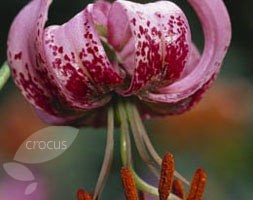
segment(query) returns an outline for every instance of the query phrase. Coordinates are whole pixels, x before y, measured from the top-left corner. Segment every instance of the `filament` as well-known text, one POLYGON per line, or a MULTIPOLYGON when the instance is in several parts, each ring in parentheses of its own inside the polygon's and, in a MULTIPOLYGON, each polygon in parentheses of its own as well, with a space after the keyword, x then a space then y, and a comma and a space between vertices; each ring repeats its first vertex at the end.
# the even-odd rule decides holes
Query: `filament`
MULTIPOLYGON (((160 167, 162 163, 162 159, 161 158, 154 148, 144 127, 144 126, 138 111, 136 107, 136 106, 131 103, 128 102, 127 105, 130 109, 132 109, 133 114, 133 118, 131 120, 135 121, 138 126, 137 126, 139 131, 148 150, 150 154, 156 163, 157 163, 160 167)), ((184 178, 181 174, 176 171, 174 172, 174 176, 183 181, 185 184, 190 185, 189 181, 184 178)))
POLYGON ((93 200, 96 200, 101 198, 101 194, 102 192, 109 175, 113 159, 114 143, 114 112, 112 108, 109 108, 108 112, 108 116, 107 135, 107 139, 105 153, 104 159, 100 173, 96 186, 93 198, 93 200))
MULTIPOLYGON (((138 189, 151 195, 157 198, 159 198, 159 196, 158 189, 155 187, 151 185, 146 182, 135 172, 132 162, 131 150, 131 146, 129 132, 128 128, 129 128, 127 121, 126 113, 124 109, 125 109, 123 104, 119 102, 118 106, 118 110, 121 126, 121 133, 122 131, 121 138, 121 153, 123 164, 128 167, 131 171, 135 180, 136 186, 138 189)), ((180 198, 175 195, 171 193, 169 197, 168 196, 168 200, 181 200, 181 198, 180 198)))

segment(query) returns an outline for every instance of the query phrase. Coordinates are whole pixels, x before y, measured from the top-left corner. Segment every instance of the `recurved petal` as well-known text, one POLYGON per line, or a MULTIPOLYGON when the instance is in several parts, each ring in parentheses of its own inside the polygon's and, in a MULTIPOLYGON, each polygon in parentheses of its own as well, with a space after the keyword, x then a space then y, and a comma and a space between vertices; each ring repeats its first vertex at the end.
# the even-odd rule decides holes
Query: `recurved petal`
POLYGON ((152 89, 161 85, 167 85, 180 77, 186 62, 189 50, 190 34, 188 23, 183 13, 174 3, 167 1, 163 1, 154 3, 144 4, 133 3, 128 1, 118 0, 112 6, 108 19, 108 41, 118 52, 118 54, 130 79, 130 82, 128 88, 117 91, 122 95, 129 95, 136 94, 138 91, 152 89))
POLYGON ((148 119, 152 117, 161 117, 171 115, 181 114, 189 110, 196 104, 200 101, 204 93, 211 85, 215 79, 217 74, 216 74, 211 77, 211 78, 207 83, 202 86, 202 88, 197 91, 192 95, 184 99, 177 102, 170 103, 160 102, 155 102, 141 101, 137 101, 137 104, 141 113, 142 113, 142 117, 148 119))
POLYGON ((15 19, 12 25, 9 33, 8 42, 8 61, 11 68, 15 83, 16 83, 21 90, 23 94, 29 102, 33 104, 36 108, 44 110, 49 113, 53 113, 55 112, 51 105, 53 98, 51 95, 50 90, 46 86, 46 82, 43 78, 43 74, 47 72, 41 73, 39 64, 42 60, 42 52, 38 51, 39 49, 39 42, 41 41, 44 25, 47 19, 47 14, 48 10, 51 0, 34 0, 26 6, 18 15, 15 19))
POLYGON ((152 93, 150 92, 142 96, 146 100, 156 102, 173 103, 187 98, 193 95, 198 91, 203 91, 205 85, 209 85, 218 72, 220 68, 222 62, 229 46, 231 38, 231 25, 229 16, 226 8, 222 0, 211 0, 213 1, 205 0, 200 1, 198 0, 188 0, 195 10, 199 17, 203 27, 205 38, 205 45, 203 54, 198 64, 187 76, 171 85, 152 93))
POLYGON ((93 4, 90 4, 86 9, 78 14, 68 22, 60 26, 51 26, 46 29, 44 37, 44 46, 46 54, 50 76, 55 80, 60 91, 65 97, 67 102, 73 107, 79 109, 93 109, 102 106, 110 100, 110 97, 105 95, 120 84, 122 81, 117 68, 113 67, 108 58, 102 45, 94 23, 94 20, 91 14, 91 10, 93 10, 93 4))
POLYGON ((199 51, 195 45, 196 44, 192 44, 190 49, 190 53, 188 54, 190 54, 187 61, 183 72, 180 78, 181 79, 185 77, 191 73, 197 66, 200 60, 201 56, 199 52, 199 51))
MULTIPOLYGON (((11 27, 8 40, 8 59, 12 72, 15 81, 28 101, 35 107, 41 118, 49 123, 58 124, 65 124, 80 118, 83 114, 80 109, 73 109, 72 103, 66 97, 63 90, 60 90, 57 82, 52 75, 52 73, 48 64, 44 47, 44 27, 47 20, 48 9, 51 2, 51 0, 34 0, 22 10, 15 19, 11 27)), ((82 110, 90 109, 104 105, 110 98, 106 97, 97 102, 92 101, 82 106, 82 110)), ((77 79, 76 85, 74 84, 69 87, 74 86, 76 90, 82 88, 77 79)), ((109 72, 104 80, 106 81, 111 74, 109 72)), ((61 48, 57 50, 61 52, 61 48)))

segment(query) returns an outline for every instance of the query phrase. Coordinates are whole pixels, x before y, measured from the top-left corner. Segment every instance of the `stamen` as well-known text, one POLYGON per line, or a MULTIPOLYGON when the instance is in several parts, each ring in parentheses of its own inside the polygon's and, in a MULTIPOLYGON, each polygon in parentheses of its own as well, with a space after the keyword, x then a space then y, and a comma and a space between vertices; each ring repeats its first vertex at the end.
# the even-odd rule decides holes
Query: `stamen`
POLYGON ((84 200, 92 200, 93 198, 93 196, 92 195, 88 193, 84 193, 84 200))
POLYGON ((173 155, 169 153, 167 153, 164 157, 162 162, 161 173, 160 181, 159 186, 159 196, 160 200, 167 200, 167 199, 170 194, 172 187, 174 176, 175 165, 173 155))
POLYGON ((138 194, 135 183, 134 178, 129 168, 127 167, 125 167, 121 169, 121 177, 122 183, 124 190, 125 196, 127 200, 138 200, 139 198, 138 199, 138 194))
MULTIPOLYGON (((157 188, 151 185, 146 182, 140 177, 134 172, 136 171, 132 171, 132 172, 134 176, 137 187, 139 189, 142 191, 143 191, 153 196, 158 198, 159 197, 159 193, 157 188)), ((172 193, 171 193, 168 199, 166 200, 182 200, 182 199, 172 193)))
POLYGON ((114 143, 114 115, 113 111, 114 112, 112 108, 109 108, 108 113, 108 117, 107 136, 107 141, 104 159, 99 177, 97 183, 94 194, 93 200, 100 199, 100 197, 106 182, 109 175, 113 159, 114 143))
POLYGON ((133 135, 136 146, 140 156, 142 159, 148 166, 151 172, 159 178, 159 173, 156 167, 156 164, 152 161, 148 152, 147 151, 141 132, 140 131, 139 132, 140 128, 138 128, 139 124, 139 122, 135 120, 134 113, 134 112, 131 105, 126 105, 126 108, 128 116, 128 120, 129 120, 133 135))
POLYGON ((77 200, 84 200, 83 194, 84 196, 84 190, 83 189, 79 189, 77 192, 77 200))
MULTIPOLYGON (((162 160, 159 155, 154 148, 151 142, 147 133, 145 132, 144 131, 143 138, 145 142, 145 144, 151 155, 158 165, 159 164, 161 167, 162 160)), ((178 172, 175 169, 174 174, 174 176, 182 181, 187 185, 190 185, 189 181, 185 178, 178 172)))
POLYGON ((195 173, 191 186, 189 194, 187 198, 187 200, 201 200, 202 196, 203 196, 206 182, 207 176, 203 169, 198 169, 195 173))
POLYGON ((180 180, 174 180, 172 189, 173 193, 182 199, 185 199, 184 190, 182 183, 180 180))
POLYGON ((77 200, 92 200, 92 195, 86 192, 82 189, 79 189, 77 193, 77 200))
MULTIPOLYGON (((141 134, 145 144, 150 154, 154 160, 157 164, 157 165, 161 166, 162 160, 159 155, 154 148, 152 144, 146 131, 141 118, 139 114, 138 110, 134 104, 129 103, 126 105, 132 107, 133 111, 133 118, 132 120, 136 121, 136 122, 138 125, 139 131, 141 134)), ((189 181, 184 178, 181 174, 176 171, 174 172, 174 176, 183 181, 185 184, 190 185, 189 181)))
MULTIPOLYGON (((125 109, 124 105, 121 103, 118 104, 118 110, 117 108, 119 119, 120 117, 121 129, 121 140, 120 144, 121 148, 120 147, 121 153, 121 155, 123 163, 126 166, 128 166, 128 168, 131 172, 134 178, 136 185, 138 189, 151 195, 158 198, 159 196, 158 189, 155 187, 151 185, 146 182, 140 177, 138 175, 134 170, 133 166, 132 165, 132 159, 129 159, 129 162, 126 161, 128 161, 127 157, 131 158, 131 146, 129 134, 128 126, 125 109)), ((181 200, 180 198, 173 194, 171 194, 168 199, 169 200, 181 200)))

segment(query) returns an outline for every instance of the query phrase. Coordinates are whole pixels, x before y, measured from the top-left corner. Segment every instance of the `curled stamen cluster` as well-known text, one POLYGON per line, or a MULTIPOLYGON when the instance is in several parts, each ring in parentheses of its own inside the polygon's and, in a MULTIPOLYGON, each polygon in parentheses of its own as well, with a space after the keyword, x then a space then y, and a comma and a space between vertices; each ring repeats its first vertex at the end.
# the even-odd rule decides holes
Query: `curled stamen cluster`
MULTIPOLYGON (((125 103, 118 105, 118 114, 120 119, 121 125, 122 136, 121 143, 121 151, 123 163, 127 168, 128 173, 124 173, 122 177, 123 180, 133 180, 132 176, 134 178, 137 189, 141 191, 147 193, 156 197, 162 200, 176 200, 185 199, 182 183, 181 183, 180 179, 187 184, 189 184, 189 182, 177 172, 175 170, 175 164, 173 156, 169 153, 165 155, 162 160, 157 153, 152 145, 147 133, 146 132, 140 116, 135 105, 130 102, 125 103), (132 133, 140 156, 147 165, 152 173, 157 176, 160 172, 160 176, 158 175, 160 181, 158 189, 154 187, 146 182, 135 172, 132 160, 131 149, 131 143, 129 139, 129 134, 132 133), (175 176, 180 180, 175 180, 173 183, 174 177, 175 176), (129 171, 132 173, 129 175, 129 171)), ((203 196, 206 177, 205 172, 200 169, 196 171, 187 200, 200 200, 203 196)), ((131 187, 127 187, 123 184, 124 189, 126 189, 125 193, 131 194, 131 190, 129 193, 129 188, 135 191, 134 184, 131 184, 131 187)), ((124 167, 124 171, 126 170, 124 167)))
MULTIPOLYGON (((198 169, 195 173, 191 186, 190 191, 187 198, 185 198, 184 190, 181 181, 177 180, 173 180, 173 169, 175 168, 174 163, 173 156, 169 153, 164 156, 161 172, 159 188, 159 199, 162 200, 172 199, 185 200, 201 200, 203 196, 206 180, 206 176, 205 172, 201 169, 198 169), (172 193, 176 195, 176 197, 169 198, 169 197, 172 193)), ((122 168, 121 175, 123 186, 123 187, 125 194, 126 200, 136 200, 143 199, 142 197, 138 199, 137 191, 134 180, 133 174, 132 174, 130 169, 128 168, 122 168)))
MULTIPOLYGON (((161 159, 152 145, 136 107, 137 106, 130 102, 121 102, 113 109, 109 109, 108 114, 108 118, 107 141, 104 161, 102 167, 95 190, 94 195, 90 195, 82 190, 78 190, 77 199, 80 200, 88 200, 90 197, 93 200, 97 200, 101 199, 101 194, 110 171, 110 167, 112 162, 113 148, 114 116, 114 112, 119 120, 121 131, 121 152, 122 162, 124 166, 121 171, 122 184, 123 186, 125 195, 127 200, 134 200, 145 199, 145 193, 149 194, 162 200, 180 200, 185 199, 184 191, 181 180, 182 181, 189 186, 189 182, 175 170, 175 162, 172 154, 168 153, 161 159), (131 141, 130 132, 132 134, 140 156, 152 173, 160 180, 158 189, 155 187, 149 184, 145 181, 135 172, 131 149, 131 141), (137 195, 140 190, 141 195, 137 195), (176 181, 173 177, 177 177, 176 181)), ((195 174, 187 200, 200 200, 203 196, 206 179, 206 174, 202 169, 198 169, 195 174)))

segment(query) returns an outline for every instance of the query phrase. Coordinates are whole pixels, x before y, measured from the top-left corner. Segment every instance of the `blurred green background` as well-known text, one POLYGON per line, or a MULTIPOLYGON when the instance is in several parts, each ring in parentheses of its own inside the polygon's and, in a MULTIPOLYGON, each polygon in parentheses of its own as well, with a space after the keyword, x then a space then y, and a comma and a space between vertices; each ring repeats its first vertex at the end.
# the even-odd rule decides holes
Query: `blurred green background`
MULTIPOLYGON (((253 104, 253 38, 253 11, 253 1, 247 0, 239 1, 225 0, 233 24, 233 38, 232 43, 218 79, 210 91, 208 91, 203 100, 192 110, 182 115, 146 121, 146 125, 154 144, 162 155, 168 151, 174 154, 178 170, 189 179, 198 166, 202 166, 208 173, 208 184, 205 199, 212 200, 246 200, 253 199, 253 104)), ((0 95, 0 200, 46 200, 70 200, 75 199, 75 192, 81 186, 91 191, 95 186, 96 181, 103 158, 105 141, 105 130, 85 129, 69 150, 63 155, 52 161, 38 165, 28 165, 39 179, 38 192, 27 197, 21 195, 27 185, 18 183, 10 178, 2 169, 3 163, 12 161, 13 156, 20 145, 30 134, 45 126, 35 115, 12 82, 10 80, 0 95)), ((9 0, 1 3, 0 12, 0 63, 4 62, 6 58, 6 41, 9 27, 14 17, 23 6, 27 4, 28 0, 9 0)), ((71 18, 74 14, 83 9, 89 1, 55 0, 50 11, 49 24, 60 24, 71 18)), ((123 199, 122 190, 119 181, 119 172, 121 164, 119 153, 119 132, 116 132, 116 142, 114 162, 112 171, 102 199, 123 199)), ((176 3, 182 7, 190 21, 193 38, 199 48, 203 48, 203 36, 199 22, 186 1, 178 0, 176 3)), ((146 177, 150 178, 136 156, 137 163, 136 167, 146 177)))

